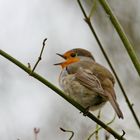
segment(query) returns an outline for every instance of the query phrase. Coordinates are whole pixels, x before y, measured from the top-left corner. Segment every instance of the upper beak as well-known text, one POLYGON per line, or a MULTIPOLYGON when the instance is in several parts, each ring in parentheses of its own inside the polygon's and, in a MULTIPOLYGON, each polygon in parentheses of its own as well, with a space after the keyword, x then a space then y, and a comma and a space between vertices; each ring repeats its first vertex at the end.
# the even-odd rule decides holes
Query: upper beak
MULTIPOLYGON (((56 54, 64 59, 66 59, 66 57, 64 55, 57 53, 56 54)), ((61 65, 63 62, 59 63, 53 64, 56 65, 61 65)))
POLYGON ((63 55, 58 53, 56 53, 57 55, 65 59, 67 58, 63 55))

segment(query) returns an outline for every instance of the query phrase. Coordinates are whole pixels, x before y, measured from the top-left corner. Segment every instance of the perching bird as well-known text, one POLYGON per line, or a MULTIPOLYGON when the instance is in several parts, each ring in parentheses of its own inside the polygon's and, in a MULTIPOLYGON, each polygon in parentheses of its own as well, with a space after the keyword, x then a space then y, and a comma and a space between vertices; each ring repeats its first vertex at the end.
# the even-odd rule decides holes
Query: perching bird
POLYGON ((78 48, 68 51, 62 55, 60 54, 56 54, 58 55, 65 59, 65 61, 64 62, 55 64, 56 65, 61 65, 62 67, 62 71, 59 78, 59 84, 66 94, 82 105, 83 107, 88 108, 89 108, 89 110, 93 111, 100 108, 101 107, 108 101, 109 101, 117 114, 119 118, 123 118, 123 116, 122 111, 121 111, 117 102, 115 93, 114 88, 115 81, 113 76, 109 70, 103 66, 97 63, 96 63, 94 58, 90 52, 84 49, 78 48))

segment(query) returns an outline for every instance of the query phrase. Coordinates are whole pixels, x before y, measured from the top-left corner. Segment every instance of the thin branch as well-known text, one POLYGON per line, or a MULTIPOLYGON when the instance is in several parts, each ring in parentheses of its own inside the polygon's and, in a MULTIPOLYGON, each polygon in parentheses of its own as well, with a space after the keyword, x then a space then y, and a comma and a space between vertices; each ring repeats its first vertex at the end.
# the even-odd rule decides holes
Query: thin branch
MULTIPOLYGON (((83 112, 85 112, 85 108, 83 107, 78 103, 71 98, 69 97, 62 91, 54 85, 48 81, 40 75, 34 72, 33 72, 31 76, 33 77, 42 83, 47 86, 54 91, 59 95, 62 97, 78 109, 83 112)), ((92 113, 88 112, 87 111, 87 115, 89 118, 97 123, 110 133, 117 139, 121 140, 125 140, 125 138, 122 138, 121 135, 120 135, 115 131, 104 123, 95 117, 92 113)), ((29 74, 31 73, 31 69, 30 69, 25 65, 5 52, 2 50, 0 50, 0 55, 2 55, 2 56, 10 61, 16 65, 27 73, 29 74)))
POLYGON ((140 62, 134 50, 132 45, 128 39, 125 33, 118 20, 114 14, 107 1, 105 0, 99 0, 100 4, 101 4, 105 11, 109 16, 110 19, 112 23, 119 35, 121 40, 122 40, 123 43, 125 48, 127 51, 131 59, 133 64, 134 64, 135 68, 137 71, 140 77, 140 62))
MULTIPOLYGON (((31 72, 31 74, 32 74, 40 61, 41 61, 44 48, 45 48, 45 44, 47 40, 47 39, 46 37, 43 41, 43 43, 41 51, 37 61, 36 62, 31 72)), ((29 62, 28 65, 30 67, 31 67, 29 62)))
MULTIPOLYGON (((94 134, 97 134, 95 133, 101 129, 103 128, 101 127, 100 127, 96 128, 96 130, 92 133, 91 133, 87 140, 90 140, 92 138, 94 134)), ((112 120, 106 124, 107 126, 111 124, 115 121, 116 115, 117 114, 115 114, 112 120)))
POLYGON ((133 108, 132 104, 127 96, 127 95, 119 78, 117 75, 118 74, 114 71, 116 70, 114 69, 112 64, 111 63, 111 62, 108 57, 107 54, 104 49, 103 46, 100 41, 98 37, 92 24, 91 23, 90 18, 87 16, 85 11, 82 5, 80 0, 77 0, 78 3, 83 14, 85 18, 85 20, 93 34, 103 54, 111 69, 115 77, 122 92, 124 97, 131 112, 136 122, 136 123, 140 129, 140 123, 138 118, 133 108))
POLYGON ((93 3, 93 5, 91 9, 88 17, 90 18, 94 15, 94 11, 95 12, 97 8, 97 3, 98 5, 97 0, 94 0, 93 3))
POLYGON ((74 132, 70 130, 66 130, 60 127, 60 129, 61 131, 71 133, 71 135, 69 139, 69 140, 73 140, 72 139, 74 136, 74 132))

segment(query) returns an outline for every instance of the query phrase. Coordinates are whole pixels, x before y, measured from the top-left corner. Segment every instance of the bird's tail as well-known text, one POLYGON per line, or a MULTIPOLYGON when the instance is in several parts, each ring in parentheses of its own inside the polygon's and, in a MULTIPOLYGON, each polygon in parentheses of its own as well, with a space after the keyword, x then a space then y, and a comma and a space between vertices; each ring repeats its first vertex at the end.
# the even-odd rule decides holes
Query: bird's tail
POLYGON ((114 109, 118 116, 118 117, 123 119, 123 114, 120 108, 119 109, 119 104, 117 102, 115 92, 113 88, 110 88, 105 91, 107 96, 108 96, 108 99, 114 109))
POLYGON ((108 95, 109 101, 113 107, 118 116, 118 117, 123 119, 123 114, 119 107, 119 106, 115 98, 110 94, 108 95))

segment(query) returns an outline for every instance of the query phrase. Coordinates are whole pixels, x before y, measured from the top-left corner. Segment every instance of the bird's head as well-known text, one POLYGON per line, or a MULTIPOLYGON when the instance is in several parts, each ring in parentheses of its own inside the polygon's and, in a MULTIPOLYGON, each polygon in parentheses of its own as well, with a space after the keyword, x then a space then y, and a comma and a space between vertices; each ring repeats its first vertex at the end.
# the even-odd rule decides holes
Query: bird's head
POLYGON ((78 48, 74 49, 68 51, 63 54, 56 53, 58 54, 56 55, 58 55, 64 59, 65 59, 65 61, 60 63, 54 64, 55 65, 61 65, 63 69, 64 68, 68 66, 68 65, 76 62, 81 61, 79 60, 83 57, 88 57, 94 60, 94 58, 90 52, 84 49, 78 48))

